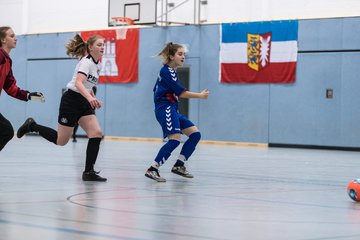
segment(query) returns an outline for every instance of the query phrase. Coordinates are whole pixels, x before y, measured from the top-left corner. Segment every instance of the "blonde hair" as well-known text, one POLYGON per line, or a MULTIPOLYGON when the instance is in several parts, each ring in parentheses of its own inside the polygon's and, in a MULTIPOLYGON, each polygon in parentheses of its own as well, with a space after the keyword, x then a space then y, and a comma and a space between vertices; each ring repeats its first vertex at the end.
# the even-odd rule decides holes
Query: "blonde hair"
POLYGON ((79 34, 76 34, 73 39, 72 39, 67 43, 65 47, 66 49, 66 54, 71 57, 77 57, 77 58, 85 56, 89 51, 89 46, 91 46, 99 39, 103 39, 103 37, 99 35, 95 35, 91 36, 86 43, 79 34))
POLYGON ((12 28, 8 26, 1 26, 0 29, 0 47, 2 47, 2 40, 5 39, 6 35, 7 35, 6 32, 10 29, 12 28))
POLYGON ((163 63, 166 64, 170 63, 171 61, 170 55, 171 56, 175 56, 175 55, 179 48, 184 48, 184 46, 182 45, 170 42, 168 43, 167 43, 163 49, 158 55, 159 56, 163 59, 163 63))

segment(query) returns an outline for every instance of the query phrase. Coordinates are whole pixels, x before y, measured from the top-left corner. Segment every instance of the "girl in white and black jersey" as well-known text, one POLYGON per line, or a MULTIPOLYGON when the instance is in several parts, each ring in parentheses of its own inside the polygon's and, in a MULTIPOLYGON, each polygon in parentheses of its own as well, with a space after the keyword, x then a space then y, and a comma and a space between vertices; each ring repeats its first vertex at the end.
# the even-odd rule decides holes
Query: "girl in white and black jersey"
POLYGON ((80 59, 75 69, 73 77, 67 85, 67 89, 61 99, 58 118, 58 130, 56 131, 48 127, 37 124, 33 118, 28 118, 22 126, 17 130, 17 135, 20 139, 24 134, 31 132, 38 132, 42 137, 55 144, 63 146, 68 143, 72 136, 74 127, 78 124, 83 128, 89 138, 86 153, 86 158, 85 169, 82 175, 82 181, 106 181, 107 179, 102 177, 93 169, 98 155, 102 134, 100 126, 95 114, 95 109, 100 108, 102 104, 96 97, 92 89, 97 84, 101 68, 100 59, 103 55, 104 51, 104 38, 96 34, 92 36, 85 42, 78 33, 66 46, 67 54, 72 57, 76 57, 80 59))

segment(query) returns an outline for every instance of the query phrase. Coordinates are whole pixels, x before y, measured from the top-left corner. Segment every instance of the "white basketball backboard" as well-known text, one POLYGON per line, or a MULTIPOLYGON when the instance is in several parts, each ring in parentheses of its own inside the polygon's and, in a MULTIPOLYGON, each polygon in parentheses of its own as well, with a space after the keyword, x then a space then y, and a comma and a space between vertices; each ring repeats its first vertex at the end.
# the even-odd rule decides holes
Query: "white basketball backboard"
POLYGON ((121 17, 125 17, 130 18, 134 20, 134 24, 140 25, 145 24, 156 24, 156 8, 157 0, 109 0, 109 8, 108 6, 109 12, 108 25, 113 26, 120 25, 113 21, 113 18, 121 17))

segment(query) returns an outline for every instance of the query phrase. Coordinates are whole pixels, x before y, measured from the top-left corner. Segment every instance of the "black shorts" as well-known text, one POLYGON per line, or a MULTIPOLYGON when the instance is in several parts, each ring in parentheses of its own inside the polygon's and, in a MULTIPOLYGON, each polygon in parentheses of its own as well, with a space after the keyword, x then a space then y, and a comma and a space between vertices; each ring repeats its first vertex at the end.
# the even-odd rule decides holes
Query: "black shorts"
POLYGON ((69 89, 62 95, 60 106, 59 109, 58 123, 65 126, 73 127, 78 123, 79 119, 83 116, 95 114, 95 110, 91 107, 90 103, 81 94, 76 92, 69 89))

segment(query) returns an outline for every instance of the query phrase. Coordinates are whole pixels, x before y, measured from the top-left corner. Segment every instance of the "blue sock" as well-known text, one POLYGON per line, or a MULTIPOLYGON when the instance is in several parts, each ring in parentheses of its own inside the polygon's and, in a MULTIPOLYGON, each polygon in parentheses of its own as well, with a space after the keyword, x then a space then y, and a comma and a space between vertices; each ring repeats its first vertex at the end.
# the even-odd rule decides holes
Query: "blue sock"
POLYGON ((199 132, 195 132, 191 134, 188 139, 184 144, 181 150, 179 158, 177 163, 175 164, 181 165, 181 161, 187 161, 192 154, 194 152, 197 145, 201 138, 201 133, 199 132))
POLYGON ((157 155, 155 159, 155 163, 156 161, 159 166, 160 166, 168 159, 173 151, 180 143, 180 141, 174 139, 170 139, 167 143, 162 146, 157 155))

